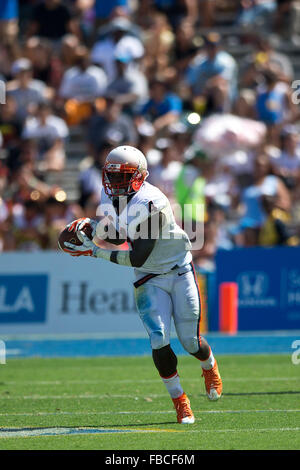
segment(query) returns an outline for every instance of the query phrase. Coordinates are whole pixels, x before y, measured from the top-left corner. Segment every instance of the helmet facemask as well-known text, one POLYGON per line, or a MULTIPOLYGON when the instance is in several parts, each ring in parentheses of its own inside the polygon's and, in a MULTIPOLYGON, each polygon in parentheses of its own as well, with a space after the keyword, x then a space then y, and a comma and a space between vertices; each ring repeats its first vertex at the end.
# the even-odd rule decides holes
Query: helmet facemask
POLYGON ((144 175, 136 168, 125 167, 121 168, 124 165, 110 164, 103 168, 103 183, 104 189, 107 195, 115 197, 132 195, 139 190, 144 180, 146 175, 144 175))

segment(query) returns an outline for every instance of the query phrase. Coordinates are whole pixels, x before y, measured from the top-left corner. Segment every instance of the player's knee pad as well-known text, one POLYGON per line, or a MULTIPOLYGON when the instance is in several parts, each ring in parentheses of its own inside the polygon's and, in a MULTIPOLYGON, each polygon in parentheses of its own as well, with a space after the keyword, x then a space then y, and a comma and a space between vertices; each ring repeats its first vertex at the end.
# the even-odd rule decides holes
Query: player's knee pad
POLYGON ((197 337, 187 337, 183 338, 180 338, 180 341, 183 347, 187 352, 191 354, 195 354, 199 349, 199 341, 197 337))
POLYGON ((160 349, 169 344, 169 342, 166 337, 163 331, 161 330, 155 330, 150 333, 150 341, 152 349, 160 349))

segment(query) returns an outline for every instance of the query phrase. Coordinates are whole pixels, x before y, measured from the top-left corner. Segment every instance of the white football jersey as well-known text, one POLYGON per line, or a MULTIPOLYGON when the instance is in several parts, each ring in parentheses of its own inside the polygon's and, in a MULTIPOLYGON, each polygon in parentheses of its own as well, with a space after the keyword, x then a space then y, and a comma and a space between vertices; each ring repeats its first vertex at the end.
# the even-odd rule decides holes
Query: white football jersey
POLYGON ((148 258, 141 268, 136 268, 137 271, 148 273, 163 274, 169 272, 176 266, 180 267, 192 262, 191 248, 191 244, 187 235, 177 224, 170 204, 168 198, 156 187, 145 181, 140 189, 133 196, 126 206, 127 198, 123 197, 117 198, 120 208, 124 204, 124 210, 121 209, 120 215, 117 215, 112 199, 102 190, 100 206, 96 215, 110 215, 114 218, 112 224, 119 233, 121 228, 126 229, 127 237, 133 241, 137 233, 144 238, 151 238, 151 233, 143 234, 139 233, 139 224, 148 219, 150 215, 154 216, 153 223, 158 222, 158 218, 154 215, 160 212, 164 215, 163 225, 157 238, 153 249, 148 258))

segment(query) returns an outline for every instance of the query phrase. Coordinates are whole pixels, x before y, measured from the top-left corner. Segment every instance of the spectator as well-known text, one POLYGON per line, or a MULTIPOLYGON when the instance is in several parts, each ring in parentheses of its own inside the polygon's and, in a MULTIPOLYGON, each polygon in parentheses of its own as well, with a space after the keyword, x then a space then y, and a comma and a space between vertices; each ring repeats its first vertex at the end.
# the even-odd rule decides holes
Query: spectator
POLYGON ((122 113, 122 106, 113 96, 106 98, 106 109, 102 112, 97 112, 89 119, 87 126, 87 139, 91 155, 95 158, 101 149, 105 142, 110 142, 119 145, 125 144, 134 146, 137 141, 137 134, 135 126, 131 118, 128 116, 122 113))
POLYGON ((96 26, 97 28, 102 25, 108 22, 114 14, 117 9, 119 15, 120 17, 123 12, 124 16, 129 14, 129 0, 111 0, 108 2, 103 2, 103 0, 95 0, 95 6, 96 26))
POLYGON ((228 210, 234 205, 236 197, 238 193, 238 187, 236 177, 232 172, 229 165, 222 159, 215 162, 214 171, 211 176, 207 178, 205 190, 205 196, 208 204, 216 205, 224 210, 228 210))
POLYGON ((154 3, 157 10, 163 12, 170 20, 171 25, 175 29, 179 23, 180 24, 182 20, 187 19, 192 22, 197 22, 198 18, 198 4, 197 0, 154 0, 154 3))
POLYGON ((232 109, 233 114, 242 118, 249 119, 256 119, 256 112, 255 108, 256 96, 255 91, 250 89, 241 89, 233 105, 233 111, 232 109))
POLYGON ((6 99, 6 106, 0 105, 0 133, 2 134, 3 142, 3 147, 7 150, 18 145, 19 143, 22 131, 22 122, 17 116, 17 105, 16 101, 12 95, 8 95, 6 99))
POLYGON ((66 119, 69 125, 78 124, 84 120, 88 119, 91 115, 94 101, 100 108, 103 106, 103 99, 101 99, 105 93, 107 85, 107 77, 102 69, 94 65, 90 64, 88 48, 79 45, 76 50, 75 65, 66 71, 63 77, 59 92, 59 96, 65 100, 66 119))
POLYGON ((291 214, 285 210, 276 207, 276 196, 270 196, 267 194, 262 196, 262 205, 266 214, 266 221, 259 230, 258 239, 258 244, 261 246, 270 246, 287 245, 292 246, 299 245, 299 239, 293 232, 291 225, 291 214))
POLYGON ((160 80, 153 80, 150 84, 150 99, 147 101, 138 114, 142 118, 151 122, 156 131, 160 131, 178 120, 182 110, 182 102, 178 95, 169 91, 167 83, 160 80))
MULTIPOLYGON (((146 156, 150 170, 149 181, 160 187, 175 204, 191 203, 187 229, 194 240, 196 229, 204 230, 205 238, 203 248, 194 252, 194 258, 203 271, 213 269, 215 252, 219 248, 231 248, 234 243, 245 246, 290 244, 284 232, 300 220, 300 160, 297 128, 300 114, 296 92, 291 88, 299 38, 299 3, 288 0, 247 0, 241 3, 239 25, 255 25, 255 34, 248 28, 242 32, 234 28, 228 36, 211 31, 214 26, 228 26, 240 2, 217 2, 213 0, 110 0, 21 0, 19 16, 16 0, 1 0, 0 5, 0 25, 3 31, 0 41, 0 78, 6 85, 6 105, 0 108, 0 250, 19 249, 55 248, 57 233, 70 219, 86 215, 95 216, 102 186, 101 175, 104 157, 114 145, 127 144, 140 148, 146 156), (52 184, 53 172, 63 170, 67 158, 72 159, 72 150, 83 157, 79 165, 78 187, 66 190, 52 184), (30 229, 22 241, 20 220, 27 221, 30 229), (199 36, 199 27, 211 28, 204 37, 199 36), (196 214, 195 206, 203 203, 204 213, 196 214), (239 222, 234 238, 231 228, 239 222), (70 134, 72 144, 65 155, 70 134), (270 28, 282 37, 270 35, 270 28), (275 3, 278 8, 272 25, 275 3), (40 220, 35 233, 34 220, 40 220), (30 237, 38 237, 31 245, 30 237), (262 23, 268 35, 261 31, 262 23), (78 204, 75 195, 79 188, 78 204), (87 143, 87 154, 83 148, 87 143)), ((56 176, 63 182, 65 173, 56 176)))
POLYGON ((241 0, 241 9, 239 13, 238 17, 236 21, 237 25, 258 27, 266 29, 270 29, 276 9, 276 0, 241 0))
POLYGON ((202 0, 199 4, 199 16, 201 20, 201 24, 203 27, 210 28, 214 26, 215 25, 216 17, 215 19, 216 13, 216 9, 217 1, 215 0, 202 0))
POLYGON ((148 85, 145 75, 140 71, 127 66, 130 61, 130 56, 117 56, 116 59, 117 74, 115 79, 108 85, 106 92, 109 95, 114 95, 118 101, 124 106, 124 110, 131 114, 140 106, 145 103, 148 97, 148 85))
POLYGON ((126 56, 130 57, 132 62, 140 60, 144 54, 144 47, 141 40, 131 31, 134 31, 134 26, 128 19, 119 17, 114 19, 109 23, 107 31, 99 39, 94 45, 91 51, 91 58, 92 62, 102 66, 106 73, 110 83, 115 77, 117 72, 116 68, 115 59, 118 56, 126 56))
MULTIPOLYGON (((82 205, 85 217, 94 218, 97 216, 97 212, 99 205, 99 198, 97 194, 92 194, 91 196, 87 198, 87 199, 82 205)), ((99 242, 96 243, 99 244, 99 242)))
POLYGON ((6 165, 9 172, 9 179, 11 178, 15 182, 9 181, 9 185, 7 189, 10 191, 12 188, 12 195, 15 190, 18 191, 17 187, 17 183, 18 171, 25 167, 26 171, 29 167, 31 172, 33 171, 37 157, 38 153, 36 144, 33 140, 25 139, 20 139, 19 145, 12 146, 7 148, 7 152, 6 165))
POLYGON ((41 171, 61 171, 64 167, 65 159, 64 140, 68 137, 69 132, 64 120, 52 114, 52 110, 50 105, 46 103, 39 104, 39 106, 35 117, 29 117, 26 121, 22 136, 26 139, 34 139, 37 143, 39 153, 38 158, 40 161, 37 168, 41 171))
POLYGON ((3 188, 6 183, 6 174, 7 172, 5 170, 1 165, 0 170, 0 253, 5 250, 6 250, 7 246, 6 244, 7 234, 9 227, 8 219, 9 213, 8 204, 3 200, 1 196, 3 192, 3 188))
POLYGON ((29 200, 22 205, 18 204, 14 205, 12 212, 12 222, 14 239, 15 245, 14 249, 25 251, 35 251, 45 247, 46 243, 45 235, 43 229, 43 217, 40 205, 37 201, 29 200))
MULTIPOLYGON (((6 208, 6 204, 1 197, 3 195, 4 189, 7 183, 8 168, 1 162, 0 165, 0 211, 1 215, 0 217, 2 217, 4 209, 6 208)), ((0 145, 1 143, 1 133, 0 135, 0 145)))
POLYGON ((0 79, 4 81, 10 80, 12 76, 11 71, 12 64, 19 58, 22 53, 20 45, 17 41, 11 44, 4 44, 0 42, 0 55, 1 59, 0 64, 0 79))
POLYGON ((203 245, 201 249, 193 251, 193 258, 195 263, 199 270, 204 273, 213 272, 215 269, 215 255, 217 250, 218 234, 218 226, 216 222, 212 220, 212 221, 208 220, 203 226, 203 245))
POLYGON ((36 154, 33 141, 25 141, 22 146, 22 147, 19 159, 19 164, 11 173, 9 177, 10 185, 8 189, 8 195, 11 201, 20 203, 21 204, 30 199, 36 201, 43 202, 51 196, 55 196, 56 193, 63 190, 56 185, 50 185, 41 180, 37 175, 35 168, 35 158, 36 154))
POLYGON ((185 73, 188 66, 193 60, 198 52, 198 48, 194 41, 195 33, 195 29, 193 23, 186 20, 180 23, 176 29, 175 36, 173 51, 174 58, 172 66, 174 67, 174 73, 177 77, 177 79, 182 79, 185 73))
POLYGON ((76 218, 76 214, 68 204, 64 201, 58 201, 54 196, 50 196, 42 205, 43 213, 43 220, 42 229, 44 234, 45 242, 47 245, 47 249, 57 249, 57 240, 60 233, 65 227, 69 223, 76 218))
POLYGON ((31 22, 28 29, 28 37, 35 35, 46 38, 55 42, 59 41, 62 37, 68 33, 79 35, 79 32, 70 10, 61 0, 44 0, 43 2, 39 3, 34 7, 31 22))
POLYGON ((268 126, 269 137, 269 141, 276 144, 279 136, 280 128, 284 123, 292 120, 295 112, 295 108, 292 102, 291 96, 291 92, 287 84, 279 80, 275 69, 270 69, 263 72, 264 81, 264 85, 260 85, 257 89, 256 108, 257 118, 268 126))
POLYGON ((21 120, 24 120, 28 114, 34 112, 38 105, 44 101, 47 97, 47 87, 42 81, 33 79, 33 74, 32 63, 26 58, 20 58, 12 64, 11 72, 15 79, 7 83, 7 93, 15 99, 17 106, 16 116, 21 120))
POLYGON ((146 121, 141 123, 141 124, 137 126, 138 138, 138 147, 143 153, 146 157, 151 173, 151 168, 153 168, 160 163, 162 156, 161 152, 155 145, 155 139, 156 133, 154 128, 150 122, 146 121))
POLYGON ((66 71, 63 77, 59 93, 60 96, 65 99, 73 98, 79 101, 87 102, 100 96, 103 96, 106 90, 107 83, 107 79, 105 74, 101 68, 90 64, 88 48, 79 45, 75 52, 75 65, 66 71))
POLYGON ((52 54, 51 45, 46 39, 42 39, 38 37, 34 36, 26 41, 24 49, 24 54, 30 61, 32 65, 34 79, 40 80, 50 86, 52 85, 53 66, 52 64, 53 58, 52 54))
POLYGON ((16 40, 18 33, 18 14, 19 16, 18 7, 18 0, 2 0, 0 4, 0 23, 1 33, 0 42, 7 44, 12 44, 16 40))
POLYGON ((60 57, 61 63, 64 69, 65 70, 66 70, 74 66, 76 62, 77 58, 77 53, 79 45, 80 47, 80 42, 78 37, 76 35, 72 34, 67 34, 62 38, 61 42, 60 53, 60 57))
POLYGON ((169 136, 172 140, 173 144, 177 151, 180 160, 181 160, 187 149, 192 143, 193 138, 193 134, 191 130, 187 126, 187 125, 180 121, 179 121, 170 125, 167 130, 169 136))
POLYGON ((149 21, 149 25, 147 25, 144 36, 145 56, 143 63, 145 69, 145 73, 149 79, 154 76, 158 76, 163 79, 163 77, 169 77, 170 73, 170 62, 172 49, 175 37, 167 16, 161 13, 154 11, 150 16, 149 21))
POLYGON ((194 238, 196 232, 202 234, 203 224, 207 219, 205 188, 206 181, 212 177, 214 166, 214 161, 210 159, 202 149, 197 146, 192 146, 186 150, 184 157, 185 161, 175 182, 175 194, 177 202, 181 208, 182 213, 183 227, 191 238, 194 238))
MULTIPOLYGON (((209 222, 216 225, 216 236, 215 243, 216 249, 224 249, 228 250, 234 248, 234 245, 231 232, 230 231, 230 227, 232 223, 229 216, 230 212, 223 205, 219 205, 218 203, 210 201, 208 210, 209 214, 209 222)), ((204 244, 205 246, 205 239, 204 244)))
POLYGON ((294 45, 299 45, 300 22, 299 9, 299 2, 292 0, 277 0, 277 10, 275 15, 274 26, 274 32, 280 35, 284 40, 291 41, 294 45))
POLYGON ((228 111, 237 92, 237 66, 235 61, 231 55, 220 49, 221 39, 220 34, 212 32, 207 35, 204 39, 204 50, 195 59, 188 68, 185 77, 185 84, 189 87, 191 99, 195 107, 200 98, 205 104, 205 113, 228 111))
POLYGON ((174 184, 177 179, 182 167, 182 162, 180 161, 180 157, 172 139, 158 139, 156 146, 161 150, 162 154, 161 162, 155 166, 153 168, 149 176, 149 182, 157 187, 168 197, 171 202, 175 202, 174 184))
POLYGON ((291 190, 295 188, 300 182, 300 153, 299 136, 299 132, 296 127, 290 126, 286 126, 281 133, 280 138, 280 152, 277 158, 273 158, 272 161, 274 169, 275 174, 282 178, 287 187, 291 190))
POLYGON ((251 39, 254 45, 254 52, 248 55, 241 61, 240 70, 240 83, 242 87, 253 88, 259 84, 262 72, 271 68, 276 68, 278 77, 281 81, 289 83, 293 78, 294 73, 291 61, 288 56, 275 50, 270 39, 266 35, 260 34, 251 39))
POLYGON ((105 162, 106 155, 112 150, 113 146, 108 142, 103 142, 103 144, 96 155, 92 160, 91 164, 86 168, 82 169, 79 175, 80 201, 79 201, 81 206, 84 207, 88 204, 90 204, 93 202, 98 206, 100 202, 102 187, 102 169, 105 162))
POLYGON ((268 156, 264 154, 258 154, 254 163, 253 184, 244 189, 241 195, 241 201, 244 208, 244 212, 240 222, 240 227, 243 231, 243 242, 245 246, 250 246, 257 245, 259 232, 260 227, 265 223, 266 215, 262 203, 262 195, 276 196, 276 203, 277 207, 283 210, 289 211, 291 202, 289 193, 283 182, 276 176, 272 174, 272 168, 270 160, 268 156))

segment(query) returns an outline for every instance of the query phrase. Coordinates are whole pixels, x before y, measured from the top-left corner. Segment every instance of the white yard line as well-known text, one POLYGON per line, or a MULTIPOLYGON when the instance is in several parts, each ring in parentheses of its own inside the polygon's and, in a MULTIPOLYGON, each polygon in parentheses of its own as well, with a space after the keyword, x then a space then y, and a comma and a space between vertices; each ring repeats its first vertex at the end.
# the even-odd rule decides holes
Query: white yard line
POLYGON ((293 431, 300 431, 300 427, 288 427, 278 428, 275 427, 271 428, 250 428, 228 429, 211 429, 191 430, 189 429, 184 432, 199 433, 216 433, 214 432, 220 433, 224 433, 231 432, 235 433, 250 432, 262 432, 293 431))
POLYGON ((71 399, 131 399, 135 400, 144 399, 147 397, 152 398, 159 398, 166 397, 166 394, 158 394, 136 395, 114 394, 115 395, 105 394, 102 395, 98 394, 84 394, 72 395, 65 394, 61 395, 18 395, 12 396, 8 395, 0 396, 0 400, 12 400, 16 399, 31 400, 41 400, 50 399, 54 400, 71 399))
POLYGON ((0 438, 33 437, 47 437, 72 435, 85 434, 101 434, 140 433, 170 432, 181 432, 179 431, 170 429, 161 429, 157 430, 153 429, 149 429, 145 430, 141 429, 121 429, 93 428, 86 428, 82 427, 74 428, 60 428, 28 429, 24 429, 16 430, 16 427, 12 430, 4 429, 0 430, 0 438))
MULTIPOLYGON (((84 399, 97 399, 101 400, 110 399, 108 400, 117 399, 125 399, 140 400, 144 400, 148 398, 165 398, 166 394, 129 394, 93 394, 86 393, 82 394, 73 394, 51 395, 41 395, 37 394, 29 395, 12 395, 8 394, 4 395, 0 395, 0 400, 55 400, 84 399)), ((204 393, 200 395, 204 396, 204 393)))
MULTIPOLYGON (((162 410, 158 411, 154 410, 152 411, 147 411, 75 411, 41 412, 14 412, 0 413, 0 416, 32 416, 30 417, 47 416, 82 415, 86 416, 99 415, 141 415, 164 414, 173 414, 176 412, 173 410, 162 410)), ((193 410, 195 414, 219 414, 260 413, 296 413, 300 412, 300 409, 278 409, 248 410, 243 409, 241 410, 193 410)))
MULTIPOLYGON (((5 381, 1 382, 1 385, 56 385, 79 384, 101 384, 108 380, 105 378, 101 379, 93 380, 68 380, 64 381, 59 380, 51 381, 5 381)), ((223 382, 242 382, 255 381, 259 382, 274 381, 300 381, 300 377, 270 377, 248 378, 222 378, 223 382)), ((110 383, 124 384, 127 383, 137 383, 137 380, 131 379, 117 380, 111 379, 110 383)), ((200 374, 199 377, 189 379, 187 378, 182 378, 182 381, 187 382, 198 382, 200 378, 200 374)), ((155 383, 156 379, 143 379, 138 381, 138 383, 155 383)))
POLYGON ((232 433, 265 432, 281 432, 290 431, 288 432, 300 431, 300 427, 262 428, 220 429, 204 429, 196 430, 184 428, 185 429, 125 429, 89 428, 80 427, 76 428, 58 428, 28 429, 20 428, 19 430, 15 428, 10 431, 8 428, 0 430, 0 438, 33 437, 47 437, 84 434, 94 434, 129 433, 183 433, 232 433))

